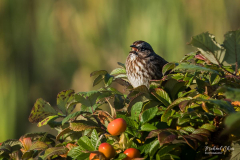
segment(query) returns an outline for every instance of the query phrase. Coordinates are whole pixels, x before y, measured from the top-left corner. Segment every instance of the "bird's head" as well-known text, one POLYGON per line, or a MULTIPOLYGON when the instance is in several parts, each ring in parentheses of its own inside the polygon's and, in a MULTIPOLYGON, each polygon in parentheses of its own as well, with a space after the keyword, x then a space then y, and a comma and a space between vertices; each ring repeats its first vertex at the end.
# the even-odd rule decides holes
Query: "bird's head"
POLYGON ((130 46, 132 51, 142 51, 142 52, 146 50, 148 50, 152 52, 153 50, 150 44, 144 41, 140 40, 138 41, 132 42, 134 43, 130 46))
POLYGON ((128 53, 132 53, 141 56, 139 57, 144 57, 148 55, 153 52, 154 52, 150 44, 144 41, 140 40, 133 42, 133 44, 129 47, 131 47, 131 51, 128 53))

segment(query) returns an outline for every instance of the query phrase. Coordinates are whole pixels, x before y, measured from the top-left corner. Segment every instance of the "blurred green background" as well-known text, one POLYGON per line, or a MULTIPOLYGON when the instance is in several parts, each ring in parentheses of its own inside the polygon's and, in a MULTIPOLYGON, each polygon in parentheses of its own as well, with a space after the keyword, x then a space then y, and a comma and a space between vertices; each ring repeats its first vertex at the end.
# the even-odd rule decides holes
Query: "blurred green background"
POLYGON ((77 92, 91 90, 93 79, 89 75, 93 70, 104 69, 110 71, 117 66, 117 62, 124 62, 128 54, 130 44, 136 40, 144 40, 150 43, 158 54, 162 56, 169 61, 179 61, 184 55, 195 49, 185 44, 190 41, 191 36, 207 31, 215 35, 218 42, 222 42, 224 38, 223 36, 227 31, 239 28, 240 24, 240 1, 208 0, 195 1, 193 0, 153 0, 149 1, 145 0, 67 0, 23 0, 19 1, 13 0, 0 0, 0 142, 11 138, 18 138, 25 133, 37 131, 52 131, 48 127, 37 128, 35 124, 29 124, 28 117, 31 109, 36 99, 41 97, 55 106, 56 102, 56 97, 57 93, 63 90, 71 88, 77 92))

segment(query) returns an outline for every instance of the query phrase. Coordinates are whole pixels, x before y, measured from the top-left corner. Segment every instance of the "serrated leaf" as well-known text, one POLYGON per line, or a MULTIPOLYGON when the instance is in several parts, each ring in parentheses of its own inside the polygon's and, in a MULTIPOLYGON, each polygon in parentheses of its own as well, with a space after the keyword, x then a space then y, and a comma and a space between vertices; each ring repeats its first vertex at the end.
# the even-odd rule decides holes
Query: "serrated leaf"
POLYGON ((78 120, 79 121, 75 121, 70 123, 70 129, 74 131, 82 131, 88 129, 92 129, 100 127, 98 125, 98 124, 92 121, 78 120))
POLYGON ((169 106, 172 102, 167 92, 160 88, 156 88, 155 91, 151 92, 154 96, 166 106, 169 106))
POLYGON ((94 151, 94 147, 91 141, 87 136, 85 136, 81 137, 78 141, 78 145, 82 147, 84 149, 88 151, 94 151))
POLYGON ((60 117, 57 115, 52 115, 54 116, 49 116, 47 117, 36 125, 39 127, 41 127, 48 124, 49 122, 54 120, 60 117))
POLYGON ((90 74, 90 77, 98 75, 104 75, 109 73, 105 70, 97 70, 99 71, 95 71, 90 74))
POLYGON ((67 90, 61 91, 62 92, 58 93, 57 98, 57 102, 58 110, 59 108, 62 112, 63 113, 66 115, 68 112, 67 113, 67 108, 69 108, 69 106, 73 101, 75 97, 74 94, 75 94, 74 90, 69 89, 71 90, 67 90))
POLYGON ((97 149, 95 148, 99 145, 100 141, 98 142, 98 137, 99 138, 97 131, 94 129, 91 134, 91 142, 94 147, 95 145, 94 149, 97 149), (97 141, 98 143, 97 145, 97 141))
POLYGON ((85 150, 80 146, 76 146, 78 147, 75 147, 68 152, 68 156, 75 160, 79 159, 77 158, 80 157, 83 152, 81 151, 85 150))
POLYGON ((49 103, 45 101, 41 98, 39 98, 35 103, 33 108, 32 109, 29 117, 29 121, 32 123, 37 123, 41 121, 47 117, 50 116, 57 115, 58 113, 49 103))
POLYGON ((174 63, 168 63, 164 65, 162 69, 162 74, 164 75, 168 72, 175 68, 176 64, 174 63))
POLYGON ((146 123, 141 126, 141 131, 152 131, 157 129, 156 126, 153 125, 148 123, 146 123))
POLYGON ((140 121, 142 122, 140 123, 144 123, 143 124, 149 121, 156 116, 156 115, 158 111, 158 107, 157 106, 146 110, 142 113, 140 121))
POLYGON ((188 43, 193 46, 198 48, 205 57, 213 63, 216 64, 220 64, 222 63, 225 56, 225 54, 226 50, 218 43, 215 40, 215 36, 212 35, 207 32, 192 37, 191 42, 188 43))
POLYGON ((110 74, 111 75, 125 74, 126 74, 126 70, 123 68, 117 68, 113 70, 110 74))
POLYGON ((139 121, 139 116, 141 112, 143 104, 143 102, 138 102, 134 104, 131 109, 131 118, 134 120, 139 121))
POLYGON ((226 54, 224 58, 224 64, 230 65, 234 65, 238 64, 238 69, 240 66, 240 29, 239 29, 235 31, 230 31, 225 34, 225 39, 223 43, 223 44, 226 49, 226 54))
POLYGON ((47 160, 49 158, 54 155, 62 155, 67 153, 68 149, 65 147, 51 147, 53 148, 48 148, 44 153, 44 155, 40 156, 43 160, 47 160))
POLYGON ((48 146, 46 143, 45 143, 41 141, 35 141, 31 146, 29 150, 44 150, 49 147, 48 146))

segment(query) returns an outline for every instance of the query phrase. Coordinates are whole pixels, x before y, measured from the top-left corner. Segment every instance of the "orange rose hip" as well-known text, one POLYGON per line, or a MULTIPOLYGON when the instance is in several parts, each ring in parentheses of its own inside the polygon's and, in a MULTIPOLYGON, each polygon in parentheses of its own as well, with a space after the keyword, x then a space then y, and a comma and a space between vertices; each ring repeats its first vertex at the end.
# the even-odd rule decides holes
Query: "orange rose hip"
POLYGON ((122 133, 126 130, 127 126, 126 122, 125 120, 121 118, 118 118, 114 120, 109 123, 107 129, 110 134, 114 136, 120 135, 122 133))
POLYGON ((130 160, 134 158, 140 158, 140 156, 141 156, 139 151, 137 149, 133 148, 129 148, 125 150, 124 153, 125 154, 128 156, 122 160, 130 160))
POLYGON ((104 143, 100 144, 100 145, 98 149, 99 152, 103 153, 106 158, 109 159, 113 158, 114 157, 116 153, 113 147, 113 146, 108 143, 104 143))

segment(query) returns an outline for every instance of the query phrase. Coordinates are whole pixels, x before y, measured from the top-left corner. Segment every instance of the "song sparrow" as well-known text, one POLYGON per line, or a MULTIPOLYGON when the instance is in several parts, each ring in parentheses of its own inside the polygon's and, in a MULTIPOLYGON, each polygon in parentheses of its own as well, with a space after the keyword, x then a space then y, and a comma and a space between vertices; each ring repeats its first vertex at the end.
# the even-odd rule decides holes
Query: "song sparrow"
POLYGON ((131 47, 131 51, 126 60, 126 68, 127 76, 129 81, 132 85, 135 88, 139 86, 144 85, 148 87, 149 89, 149 84, 150 80, 157 80, 162 78, 162 69, 164 65, 168 63, 168 62, 161 57, 155 53, 150 44, 144 41, 136 41, 129 47, 131 47))

